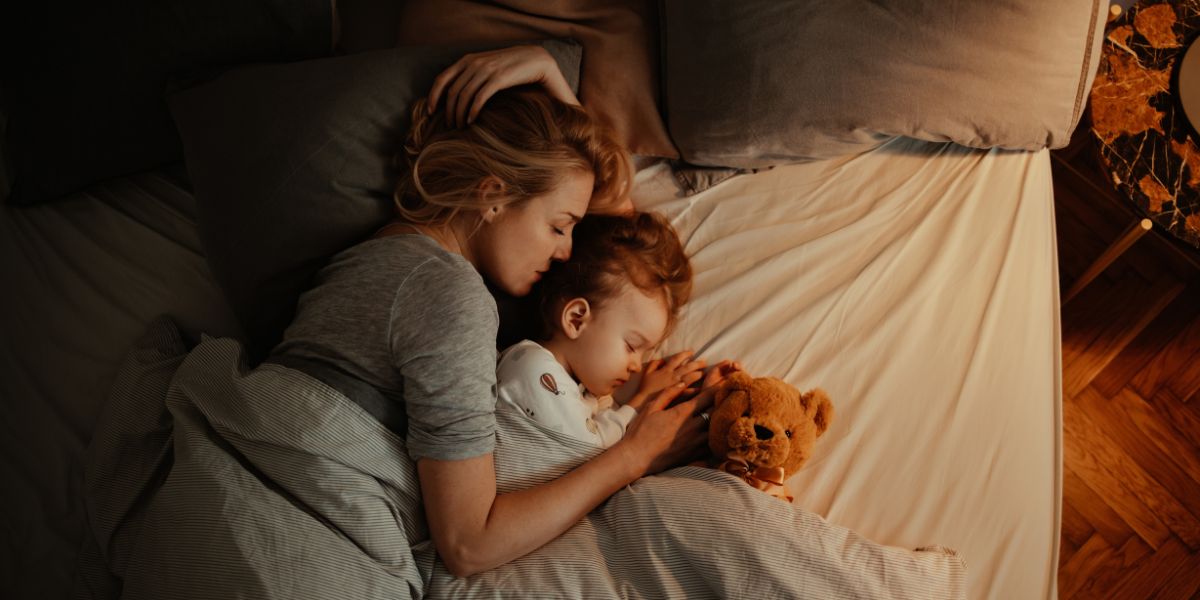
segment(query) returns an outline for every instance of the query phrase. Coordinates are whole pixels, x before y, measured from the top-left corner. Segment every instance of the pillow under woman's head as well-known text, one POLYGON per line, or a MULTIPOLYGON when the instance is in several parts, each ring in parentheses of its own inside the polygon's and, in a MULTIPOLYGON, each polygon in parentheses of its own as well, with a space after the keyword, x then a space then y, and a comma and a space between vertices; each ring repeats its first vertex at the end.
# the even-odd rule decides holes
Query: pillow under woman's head
MULTIPOLYGON (((395 177, 393 162, 408 129, 410 104, 427 93, 436 75, 464 54, 482 48, 403 48, 295 63, 251 66, 231 71, 214 80, 171 96, 170 105, 184 145, 185 158, 195 194, 201 237, 213 274, 226 293, 245 330, 252 353, 260 357, 276 343, 292 317, 298 295, 309 287, 312 276, 330 256, 364 239, 390 218, 395 177)), ((580 53, 576 44, 545 42, 571 86, 576 86, 580 53)))

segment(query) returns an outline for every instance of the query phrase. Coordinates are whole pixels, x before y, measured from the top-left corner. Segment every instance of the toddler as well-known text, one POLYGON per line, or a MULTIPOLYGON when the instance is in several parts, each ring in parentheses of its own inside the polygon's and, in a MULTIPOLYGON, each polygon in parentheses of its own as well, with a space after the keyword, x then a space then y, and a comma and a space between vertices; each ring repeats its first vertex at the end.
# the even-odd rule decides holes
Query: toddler
POLYGON ((620 439, 630 421, 651 397, 679 381, 691 385, 703 377, 703 361, 691 360, 691 351, 643 364, 643 359, 667 336, 691 290, 693 272, 672 225, 654 212, 619 216, 588 216, 575 227, 571 259, 554 265, 546 272, 537 292, 541 336, 512 345, 500 355, 497 372, 499 408, 515 408, 548 427, 607 448, 620 439), (639 372, 643 373, 636 392, 624 405, 614 405, 610 394, 639 372))

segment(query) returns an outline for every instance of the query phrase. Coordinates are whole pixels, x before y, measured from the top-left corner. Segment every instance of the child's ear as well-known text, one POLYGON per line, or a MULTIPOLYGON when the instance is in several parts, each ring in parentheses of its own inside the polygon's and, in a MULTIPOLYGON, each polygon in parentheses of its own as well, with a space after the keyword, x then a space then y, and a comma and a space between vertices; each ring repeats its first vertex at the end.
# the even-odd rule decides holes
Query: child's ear
POLYGON ((568 339, 577 339, 590 322, 593 314, 587 300, 583 298, 576 298, 567 302, 564 306, 561 315, 561 326, 564 333, 568 339))

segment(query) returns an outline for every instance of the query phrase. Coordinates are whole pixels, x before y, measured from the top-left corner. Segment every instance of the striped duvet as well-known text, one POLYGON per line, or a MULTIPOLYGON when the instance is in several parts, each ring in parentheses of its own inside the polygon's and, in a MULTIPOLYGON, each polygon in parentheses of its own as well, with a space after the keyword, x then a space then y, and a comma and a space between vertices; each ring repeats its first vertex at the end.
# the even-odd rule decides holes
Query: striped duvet
MULTIPOLYGON (((883 546, 752 488, 727 474, 689 466, 639 480, 616 494, 563 535, 537 551, 491 571, 459 580, 448 573, 437 559, 425 525, 414 467, 399 439, 345 395, 298 371, 274 364, 246 369, 239 344, 228 339, 207 339, 188 352, 170 320, 159 319, 125 360, 93 440, 85 478, 89 525, 75 587, 79 598, 821 598, 965 598, 966 574, 962 558, 938 546, 914 550, 883 546)), ((496 464, 501 493, 548 481, 593 456, 599 450, 504 410, 498 412, 496 464)))

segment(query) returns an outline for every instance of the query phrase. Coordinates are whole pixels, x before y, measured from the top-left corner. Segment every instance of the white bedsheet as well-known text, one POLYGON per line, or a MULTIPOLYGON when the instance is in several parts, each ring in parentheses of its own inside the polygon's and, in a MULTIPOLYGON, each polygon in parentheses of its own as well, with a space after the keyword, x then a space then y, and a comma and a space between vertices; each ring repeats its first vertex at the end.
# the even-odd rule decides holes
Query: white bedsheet
MULTIPOLYGON (((634 200, 640 208, 664 211, 679 228, 696 267, 696 294, 667 350, 702 347, 707 358, 738 357, 755 373, 781 376, 802 387, 824 386, 834 401, 838 416, 807 467, 789 483, 800 505, 881 543, 913 548, 934 543, 956 548, 967 560, 971 598, 1032 598, 1053 596, 1058 543, 1060 459, 1059 324, 1049 154, 969 150, 955 146, 898 140, 862 156, 787 167, 731 180, 694 198, 681 199, 664 165, 639 171, 634 200)), ((3 543, 0 547, 0 577, 16 597, 64 597, 69 587, 82 520, 79 461, 119 360, 153 316, 167 311, 192 332, 235 333, 235 324, 200 255, 188 194, 166 176, 147 174, 112 181, 69 200, 24 210, 5 208, 0 216, 0 338, 0 467, 3 543)))
POLYGON ((970 598, 1040 598, 1055 597, 1059 532, 1061 455, 1060 336, 1051 175, 1048 152, 984 151, 898 139, 876 151, 850 158, 791 166, 731 180, 693 198, 677 198, 669 171, 659 168, 640 172, 634 204, 668 214, 682 236, 696 272, 694 296, 666 350, 701 349, 708 360, 739 358, 753 374, 779 376, 804 389, 825 387, 835 404, 836 417, 829 432, 818 441, 814 457, 789 483, 799 505, 881 543, 910 547, 937 543, 957 549, 967 562, 970 598))

